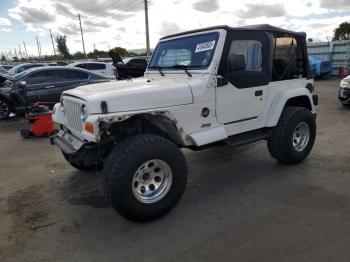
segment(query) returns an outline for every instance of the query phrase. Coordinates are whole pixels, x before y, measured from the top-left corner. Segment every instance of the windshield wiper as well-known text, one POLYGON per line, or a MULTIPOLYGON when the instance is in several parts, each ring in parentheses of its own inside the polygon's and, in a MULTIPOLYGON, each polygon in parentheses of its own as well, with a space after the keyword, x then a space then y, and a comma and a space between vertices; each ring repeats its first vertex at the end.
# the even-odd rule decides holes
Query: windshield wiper
POLYGON ((184 65, 178 64, 173 66, 170 68, 176 69, 180 69, 184 70, 186 74, 190 77, 192 77, 192 75, 188 70, 186 65, 184 65))
POLYGON ((165 76, 163 72, 162 71, 162 67, 161 66, 157 66, 154 68, 158 69, 158 70, 162 77, 163 76, 164 77, 165 76))

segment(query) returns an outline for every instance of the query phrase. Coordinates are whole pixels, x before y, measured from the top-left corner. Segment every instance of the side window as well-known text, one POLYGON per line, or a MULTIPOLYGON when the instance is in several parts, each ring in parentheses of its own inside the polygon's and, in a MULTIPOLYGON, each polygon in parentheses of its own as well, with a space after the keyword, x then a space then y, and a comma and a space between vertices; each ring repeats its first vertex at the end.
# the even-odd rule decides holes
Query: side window
POLYGON ((46 71, 35 72, 25 78, 27 79, 25 79, 28 85, 43 84, 50 83, 54 83, 56 79, 54 71, 50 70, 44 70, 46 71))
POLYGON ((87 69, 90 70, 104 70, 106 69, 106 65, 105 64, 93 63, 89 63, 91 64, 87 64, 87 69))
POLYGON ((82 69, 87 69, 87 64, 77 64, 79 65, 75 65, 75 67, 84 68, 82 69))
POLYGON ((245 66, 244 70, 247 71, 256 71, 261 72, 262 70, 262 44, 260 41, 254 40, 234 40, 231 44, 229 54, 229 56, 233 54, 236 55, 243 57, 245 62, 245 66))
POLYGON ((233 85, 237 88, 247 88, 267 85, 270 77, 268 67, 268 38, 265 34, 258 32, 246 33, 246 39, 242 34, 242 38, 237 38, 237 36, 233 34, 229 35, 233 38, 226 44, 227 47, 224 59, 225 63, 223 65, 225 66, 224 77, 233 85))
POLYGON ((291 36, 284 36, 279 37, 275 36, 275 41, 274 49, 273 60, 272 81, 278 81, 292 79, 300 78, 306 76, 305 58, 304 57, 303 50, 300 46, 295 38, 291 36))
POLYGON ((89 74, 87 73, 76 70, 58 70, 57 73, 57 80, 58 82, 71 81, 85 80, 89 78, 89 74))

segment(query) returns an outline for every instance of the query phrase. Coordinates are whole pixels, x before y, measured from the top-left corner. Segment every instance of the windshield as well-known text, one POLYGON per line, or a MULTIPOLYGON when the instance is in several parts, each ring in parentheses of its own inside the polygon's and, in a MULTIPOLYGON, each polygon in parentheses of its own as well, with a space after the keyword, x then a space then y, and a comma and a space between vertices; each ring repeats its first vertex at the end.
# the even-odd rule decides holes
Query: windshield
POLYGON ((19 80, 28 73, 27 71, 23 71, 23 72, 17 74, 12 77, 17 81, 19 80))
POLYGON ((210 64, 214 53, 219 35, 219 33, 208 33, 199 35, 184 37, 178 39, 161 42, 157 45, 149 65, 149 69, 157 69, 162 68, 167 69, 181 69, 175 67, 179 65, 184 66, 189 69, 203 69, 207 68, 210 64))

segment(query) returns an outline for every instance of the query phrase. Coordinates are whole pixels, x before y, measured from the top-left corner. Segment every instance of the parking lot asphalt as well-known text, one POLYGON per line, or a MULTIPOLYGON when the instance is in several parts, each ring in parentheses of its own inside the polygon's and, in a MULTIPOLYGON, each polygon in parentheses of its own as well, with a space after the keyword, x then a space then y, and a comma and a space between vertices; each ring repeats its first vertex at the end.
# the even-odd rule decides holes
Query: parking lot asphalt
POLYGON ((337 100, 339 80, 322 80, 316 82, 316 91, 319 95, 320 104, 317 108, 317 120, 318 128, 315 146, 308 159, 301 164, 290 166, 280 164, 269 156, 265 141, 237 148, 226 146, 198 152, 184 150, 189 166, 189 179, 187 189, 181 201, 171 213, 161 219, 145 224, 138 224, 123 219, 107 205, 101 193, 101 182, 98 174, 89 174, 77 171, 65 162, 59 150, 49 144, 48 138, 35 138, 24 140, 19 136, 19 129, 26 125, 23 119, 17 118, 0 123, 0 261, 195 261, 350 261, 350 108, 344 108, 337 100))

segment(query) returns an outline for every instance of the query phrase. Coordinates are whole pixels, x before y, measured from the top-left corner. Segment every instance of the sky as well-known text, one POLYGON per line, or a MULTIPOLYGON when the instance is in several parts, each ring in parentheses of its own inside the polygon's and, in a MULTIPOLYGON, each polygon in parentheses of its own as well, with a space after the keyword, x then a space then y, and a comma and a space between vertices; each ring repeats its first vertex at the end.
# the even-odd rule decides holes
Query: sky
MULTIPOLYGON (((29 54, 37 55, 36 35, 39 39, 43 54, 53 55, 53 49, 50 37, 50 28, 53 35, 61 34, 67 36, 67 44, 71 53, 82 50, 78 16, 80 13, 84 32, 86 52, 92 52, 94 47, 100 50, 107 50, 112 47, 119 46, 129 49, 145 48, 145 25, 144 0, 0 0, 0 52, 19 50, 23 51, 23 42, 25 42, 29 54)), ((238 0, 149 0, 149 22, 151 47, 155 47, 159 38, 166 35, 183 31, 217 25, 239 26, 265 23, 295 31, 305 31, 309 38, 321 41, 331 39, 335 28, 341 23, 350 20, 350 0, 238 0)))

